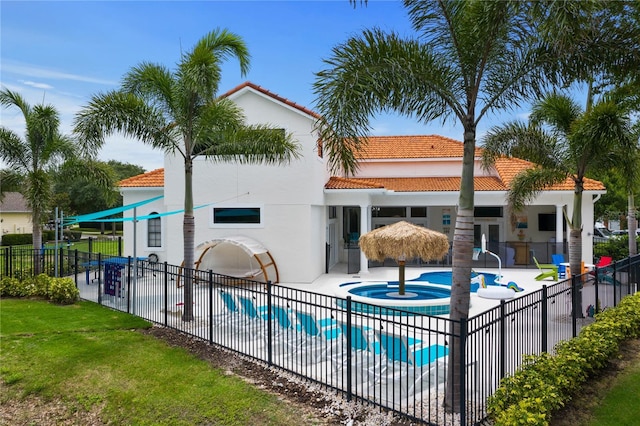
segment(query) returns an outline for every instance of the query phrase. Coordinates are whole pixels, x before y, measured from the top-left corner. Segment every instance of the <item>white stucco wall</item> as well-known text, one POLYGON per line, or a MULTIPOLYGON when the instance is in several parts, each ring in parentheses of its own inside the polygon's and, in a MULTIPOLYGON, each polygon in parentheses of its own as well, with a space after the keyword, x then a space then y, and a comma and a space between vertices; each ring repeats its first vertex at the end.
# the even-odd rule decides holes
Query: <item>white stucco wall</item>
MULTIPOLYGON (((210 239, 224 236, 241 235, 253 238, 267 247, 277 263, 281 281, 305 283, 311 282, 324 272, 325 212, 323 188, 328 177, 324 160, 318 157, 316 147, 317 138, 313 132, 314 119, 296 109, 280 103, 255 91, 249 90, 240 95, 229 97, 244 109, 248 124, 265 124, 286 130, 300 146, 300 157, 287 164, 279 165, 252 165, 218 162, 198 157, 194 162, 193 184, 194 194, 194 206, 203 205, 209 206, 194 211, 196 229, 195 246, 210 239), (212 226, 211 219, 213 206, 222 207, 239 207, 248 206, 261 208, 262 222, 261 226, 212 226)), ((181 157, 165 156, 165 202, 168 210, 182 209, 184 189, 184 165, 181 157)), ((182 215, 166 217, 167 241, 167 255, 171 263, 179 264, 183 259, 182 215)))

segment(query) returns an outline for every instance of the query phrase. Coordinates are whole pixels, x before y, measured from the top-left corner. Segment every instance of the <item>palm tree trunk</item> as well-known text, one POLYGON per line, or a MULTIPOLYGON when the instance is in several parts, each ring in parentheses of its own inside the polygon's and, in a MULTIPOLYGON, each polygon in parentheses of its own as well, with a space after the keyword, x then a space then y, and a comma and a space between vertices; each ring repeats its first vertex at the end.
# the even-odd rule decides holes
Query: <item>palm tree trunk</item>
MULTIPOLYGON (((569 239, 569 259, 571 275, 580 275, 582 272, 581 268, 582 264, 582 207, 583 185, 582 180, 577 180, 575 183, 572 218, 571 223, 569 239)), ((575 301, 575 307, 579 311, 575 313, 577 317, 582 317, 582 284, 580 280, 576 290, 575 301)))
MULTIPOLYGON (((571 275, 579 275, 583 272, 581 271, 582 251, 582 230, 573 228, 570 230, 569 243, 569 259, 571 275)), ((582 312, 582 283, 580 279, 576 287, 575 302, 575 307, 577 310, 576 317, 581 318, 583 317, 582 312)))
POLYGON ((403 259, 399 260, 398 259, 399 275, 399 290, 398 294, 402 296, 403 295, 405 295, 405 265, 406 261, 403 259))
POLYGON ((459 412, 463 390, 460 385, 461 372, 462 374, 460 355, 465 349, 465 340, 461 334, 460 320, 468 318, 470 302, 470 283, 472 264, 472 256, 474 237, 474 179, 475 135, 475 126, 470 119, 465 125, 463 161, 459 202, 453 241, 453 254, 452 281, 450 305, 450 318, 452 322, 452 336, 450 340, 448 369, 444 404, 446 412, 459 412))
POLYGON ((194 256, 194 242, 195 226, 193 212, 193 202, 192 171, 193 165, 190 157, 186 155, 185 162, 185 188, 183 229, 184 259, 183 267, 184 279, 184 300, 182 321, 191 321, 194 319, 193 310, 193 278, 194 256))

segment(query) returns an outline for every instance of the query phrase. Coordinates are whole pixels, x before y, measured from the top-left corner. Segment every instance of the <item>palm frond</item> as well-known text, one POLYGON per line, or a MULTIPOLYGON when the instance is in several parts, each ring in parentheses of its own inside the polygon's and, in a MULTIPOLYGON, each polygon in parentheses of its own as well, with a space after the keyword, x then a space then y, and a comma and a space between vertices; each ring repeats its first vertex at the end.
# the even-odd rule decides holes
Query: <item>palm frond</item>
POLYGON ((246 44, 241 37, 224 29, 217 28, 204 36, 193 49, 193 52, 200 50, 211 52, 218 58, 218 61, 223 62, 229 59, 234 58, 239 61, 241 74, 243 77, 249 70, 251 57, 246 44))
POLYGON ((566 138, 572 131, 572 127, 574 123, 584 112, 577 103, 567 96, 556 93, 551 93, 546 96, 540 101, 535 103, 532 108, 532 112, 530 116, 531 123, 538 125, 547 125, 554 129, 557 137, 566 138))
POLYGON ((513 157, 527 160, 547 168, 562 168, 566 161, 566 148, 558 144, 555 138, 539 126, 518 122, 511 122, 499 127, 493 127, 482 139, 483 148, 482 160, 484 168, 488 168, 494 164, 497 158, 502 156, 513 157))
POLYGON ((166 122, 162 112, 145 103, 143 99, 130 93, 113 91, 103 94, 94 95, 88 105, 78 112, 74 121, 74 131, 85 150, 92 151, 100 148, 104 143, 104 138, 116 132, 139 140, 154 147, 165 150, 176 145, 171 138, 172 134, 166 130, 171 126, 166 122))
POLYGON ((144 62, 134 67, 124 76, 121 87, 122 92, 133 94, 143 99, 151 106, 169 116, 175 111, 175 82, 172 74, 169 69, 162 65, 154 64, 147 62, 144 62))
POLYGON ((516 175, 512 181, 507 196, 508 203, 513 211, 520 211, 527 205, 532 203, 540 192, 546 188, 563 181, 567 178, 567 174, 560 170, 556 169, 550 169, 538 167, 524 170, 516 175))
POLYGON ((446 92, 444 88, 454 89, 457 85, 449 84, 454 77, 447 69, 445 63, 436 59, 425 46, 414 40, 403 40, 396 34, 386 34, 378 29, 364 31, 362 35, 350 39, 345 43, 334 48, 332 57, 324 61, 328 67, 317 73, 314 88, 318 111, 323 118, 316 124, 328 153, 331 167, 334 171, 343 170, 347 173, 354 173, 357 166, 353 160, 357 155, 332 155, 361 146, 358 141, 370 133, 370 118, 377 112, 392 110, 406 116, 413 116, 423 122, 438 118, 444 121, 453 113, 451 106, 456 104, 458 97, 454 93, 446 92))
POLYGON ((215 162, 237 162, 243 164, 285 164, 299 158, 299 144, 293 140, 293 134, 288 134, 284 130, 261 125, 229 129, 223 129, 215 134, 216 138, 203 143, 201 153, 215 162))
POLYGON ((582 173, 586 174, 590 170, 605 170, 615 166, 618 159, 616 153, 621 149, 628 152, 633 149, 632 132, 629 116, 625 112, 614 100, 603 100, 597 103, 574 123, 571 141, 573 149, 582 173), (592 161, 595 157, 598 161, 592 161))
POLYGON ((19 108, 25 118, 29 116, 31 112, 31 107, 26 101, 20 94, 9 89, 5 88, 6 89, 0 90, 0 104, 4 107, 8 107, 15 106, 19 108))
POLYGON ((24 171, 28 170, 30 161, 30 151, 26 145, 26 142, 18 135, 14 131, 0 126, 0 159, 13 169, 20 171, 24 171))

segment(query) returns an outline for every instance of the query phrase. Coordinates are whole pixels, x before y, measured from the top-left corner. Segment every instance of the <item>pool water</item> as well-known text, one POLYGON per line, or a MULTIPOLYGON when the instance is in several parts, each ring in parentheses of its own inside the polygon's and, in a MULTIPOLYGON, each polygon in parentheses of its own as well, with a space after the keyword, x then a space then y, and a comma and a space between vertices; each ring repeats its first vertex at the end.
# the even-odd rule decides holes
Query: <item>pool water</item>
MULTIPOLYGON (((390 300, 405 300, 409 297, 405 297, 397 295, 397 289, 392 287, 376 284, 357 286, 357 294, 366 297, 390 300)), ((415 294, 424 299, 434 299, 450 297, 450 289, 432 286, 422 285, 408 284, 404 286, 407 294, 415 294)))
MULTIPOLYGON (((336 295, 344 299, 349 296, 352 298, 352 309, 358 312, 388 315, 409 315, 413 314, 434 315, 444 315, 449 314, 452 277, 452 271, 432 271, 423 273, 418 278, 405 281, 405 295, 398 295, 398 281, 378 282, 351 282, 340 284, 336 295)), ((495 283, 496 274, 482 272, 486 285, 500 285, 495 283)), ((476 292, 480 286, 478 282, 473 282, 473 278, 477 277, 480 273, 473 272, 470 292, 476 292)), ((338 300, 337 305, 346 308, 346 300, 338 300)))
MULTIPOLYGON (((415 279, 407 282, 416 281, 426 281, 432 284, 438 284, 451 286, 452 280, 452 271, 434 271, 432 272, 425 272, 415 279)), ((480 274, 484 276, 486 285, 500 285, 495 283, 495 281, 498 275, 496 274, 484 272, 472 272, 472 280, 480 274)), ((473 293, 477 292, 479 285, 477 282, 472 282, 470 290, 473 293)))

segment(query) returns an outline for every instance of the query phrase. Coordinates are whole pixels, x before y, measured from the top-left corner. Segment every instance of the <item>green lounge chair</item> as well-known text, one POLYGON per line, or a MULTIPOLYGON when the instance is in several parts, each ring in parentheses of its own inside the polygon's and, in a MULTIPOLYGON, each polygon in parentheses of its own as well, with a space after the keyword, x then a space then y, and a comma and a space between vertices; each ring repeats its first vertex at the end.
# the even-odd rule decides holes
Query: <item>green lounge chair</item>
POLYGON ((558 266, 553 264, 539 264, 534 255, 533 259, 536 265, 540 271, 540 274, 535 277, 535 280, 538 281, 551 277, 554 281, 558 281, 558 266))

